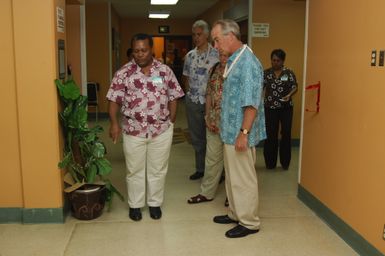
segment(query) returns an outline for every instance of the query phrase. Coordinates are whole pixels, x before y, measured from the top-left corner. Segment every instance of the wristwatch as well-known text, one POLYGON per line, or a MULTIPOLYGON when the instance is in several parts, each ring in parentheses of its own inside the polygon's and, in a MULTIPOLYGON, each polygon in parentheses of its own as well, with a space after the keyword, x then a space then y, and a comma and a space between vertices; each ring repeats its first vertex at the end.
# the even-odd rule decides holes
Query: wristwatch
POLYGON ((250 132, 246 129, 241 128, 240 130, 244 135, 248 135, 249 133, 250 132))

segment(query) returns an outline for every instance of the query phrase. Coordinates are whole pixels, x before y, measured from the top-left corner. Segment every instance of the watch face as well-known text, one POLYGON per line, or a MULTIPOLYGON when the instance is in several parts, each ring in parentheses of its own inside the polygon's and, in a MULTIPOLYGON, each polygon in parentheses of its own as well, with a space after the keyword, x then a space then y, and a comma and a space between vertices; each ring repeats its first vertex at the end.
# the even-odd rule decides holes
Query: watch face
POLYGON ((243 134, 247 135, 248 133, 247 129, 243 129, 243 134))

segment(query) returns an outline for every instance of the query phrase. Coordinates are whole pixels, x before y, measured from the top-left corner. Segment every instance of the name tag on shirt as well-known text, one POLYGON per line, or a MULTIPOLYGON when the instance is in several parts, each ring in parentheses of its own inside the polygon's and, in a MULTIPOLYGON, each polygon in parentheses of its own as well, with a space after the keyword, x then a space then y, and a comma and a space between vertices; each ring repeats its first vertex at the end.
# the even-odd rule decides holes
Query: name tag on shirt
POLYGON ((162 84, 163 84, 163 80, 162 77, 158 76, 154 76, 156 77, 152 77, 152 81, 154 85, 158 86, 162 84))
POLYGON ((286 74, 282 76, 280 80, 283 81, 288 81, 288 76, 286 74))

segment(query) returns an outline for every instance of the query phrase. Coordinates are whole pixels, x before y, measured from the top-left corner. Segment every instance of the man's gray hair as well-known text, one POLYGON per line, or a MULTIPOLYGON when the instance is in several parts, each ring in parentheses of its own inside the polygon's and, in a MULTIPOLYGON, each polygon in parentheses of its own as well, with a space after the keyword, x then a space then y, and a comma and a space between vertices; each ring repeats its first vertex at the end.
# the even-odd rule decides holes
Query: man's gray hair
POLYGON ((193 30, 196 28, 202 28, 204 33, 209 36, 210 32, 209 26, 207 22, 203 20, 198 20, 195 22, 194 23, 192 27, 192 31, 193 30))
POLYGON ((221 26, 222 32, 223 35, 227 35, 231 33, 235 35, 238 40, 241 40, 241 35, 239 26, 235 21, 228 19, 217 20, 213 25, 213 27, 218 25, 221 26))

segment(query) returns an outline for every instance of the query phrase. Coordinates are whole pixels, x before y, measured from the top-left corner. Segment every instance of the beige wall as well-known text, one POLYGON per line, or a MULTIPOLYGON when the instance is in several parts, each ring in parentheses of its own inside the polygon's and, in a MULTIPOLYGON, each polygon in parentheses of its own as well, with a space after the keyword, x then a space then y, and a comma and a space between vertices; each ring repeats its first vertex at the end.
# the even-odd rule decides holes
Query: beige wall
POLYGON ((219 1, 211 7, 205 12, 197 18, 205 20, 211 26, 216 20, 223 19, 223 13, 230 9, 236 5, 241 1, 239 0, 223 0, 219 1))
POLYGON ((81 28, 80 19, 80 5, 66 5, 66 45, 67 65, 71 65, 72 71, 72 75, 74 80, 81 89, 82 75, 81 72, 81 35, 80 26, 81 28))
POLYGON ((0 207, 45 208, 63 207, 61 173, 57 166, 60 157, 58 132, 59 128, 56 89, 53 82, 57 74, 56 43, 55 23, 56 3, 60 3, 64 9, 64 1, 55 1, 51 0, 39 1, 7 0, 1 2, 0 27, 4 34, 1 41, 0 53, 4 61, 0 64, 3 72, 2 81, 3 96, 1 114, 5 121, 2 127, 1 138, 2 144, 0 157, 4 167, 0 168, 0 173, 3 178, 2 186, 0 186, 0 207))
MULTIPOLYGON (((370 56, 373 49, 385 49, 384 17, 385 2, 381 0, 366 1, 358 0, 353 3, 347 0, 336 1, 332 0, 310 0, 307 72, 307 85, 321 81, 321 106, 319 114, 305 113, 304 126, 301 185, 321 201, 381 252, 385 254, 385 244, 382 238, 385 212, 384 196, 385 192, 385 163, 384 159, 385 131, 384 107, 385 83, 385 67, 370 67, 370 56)), ((312 99, 308 96, 307 101, 312 99)))
POLYGON ((109 39, 110 34, 108 8, 108 3, 103 3, 99 4, 86 4, 86 37, 87 59, 87 80, 100 83, 99 98, 99 112, 107 112, 107 102, 105 99, 110 82, 110 62, 109 58, 110 54, 109 39))
POLYGON ((277 1, 265 0, 255 0, 253 3, 253 23, 270 23, 270 36, 267 38, 259 38, 253 37, 252 42, 253 50, 256 55, 261 61, 264 68, 268 68, 271 66, 270 59, 270 55, 272 50, 279 48, 283 49, 286 53, 286 57, 285 66, 293 70, 296 75, 298 86, 298 92, 293 96, 294 106, 292 132, 292 137, 296 139, 300 138, 301 124, 301 109, 303 78, 304 45, 305 31, 305 17, 306 1, 279 0, 277 1))
POLYGON ((2 186, 0 186, 0 207, 22 207, 23 203, 21 166, 20 155, 19 125, 18 120, 16 83, 15 62, 13 35, 12 0, 0 1, 0 31, 2 31, 2 38, 0 41, 0 56, 2 61, 0 63, 0 70, 2 70, 2 81, 0 84, 3 97, 0 103, 0 116, 3 118, 0 136, 1 145, 0 150, 0 157, 2 165, 0 169, 0 173, 3 178, 2 186))
POLYGON ((120 19, 116 11, 112 6, 111 8, 111 25, 114 30, 116 34, 115 39, 110 43, 114 43, 111 48, 112 60, 112 73, 113 73, 119 69, 121 65, 120 64, 120 59, 126 59, 126 55, 120 56, 120 48, 119 50, 120 44, 120 19), (118 60, 119 60, 119 64, 117 65, 118 60))

